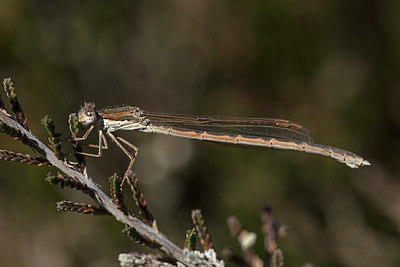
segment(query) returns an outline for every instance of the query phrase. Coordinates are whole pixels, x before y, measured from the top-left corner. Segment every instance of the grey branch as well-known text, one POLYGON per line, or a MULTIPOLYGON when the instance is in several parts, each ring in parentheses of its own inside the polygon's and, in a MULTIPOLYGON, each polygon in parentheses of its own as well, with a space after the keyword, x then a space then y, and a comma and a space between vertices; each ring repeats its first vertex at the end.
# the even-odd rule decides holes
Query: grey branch
MULTIPOLYGON (((155 257, 151 255, 144 254, 136 252, 132 252, 134 253, 124 254, 124 253, 119 255, 119 259, 121 267, 149 266, 160 266, 170 267, 175 266, 161 261, 155 257)), ((195 251, 184 249, 183 252, 185 258, 187 262, 190 262, 196 266, 200 266, 221 267, 225 266, 224 261, 218 259, 214 250, 210 249, 203 252, 195 251)), ((178 262, 177 266, 180 267, 185 266, 179 262, 178 262)))
POLYGON ((136 229, 143 236, 161 245, 164 251, 182 263, 188 266, 193 266, 184 256, 183 251, 177 246, 160 233, 148 226, 138 219, 130 215, 125 215, 111 199, 94 183, 88 178, 65 163, 57 158, 53 151, 52 151, 44 144, 35 137, 32 133, 27 130, 17 122, 4 113, 4 111, 0 109, 0 120, 12 128, 23 134, 28 140, 32 142, 32 146, 55 167, 67 175, 76 179, 83 184, 86 184, 95 194, 97 199, 111 215, 115 217, 119 221, 136 229))

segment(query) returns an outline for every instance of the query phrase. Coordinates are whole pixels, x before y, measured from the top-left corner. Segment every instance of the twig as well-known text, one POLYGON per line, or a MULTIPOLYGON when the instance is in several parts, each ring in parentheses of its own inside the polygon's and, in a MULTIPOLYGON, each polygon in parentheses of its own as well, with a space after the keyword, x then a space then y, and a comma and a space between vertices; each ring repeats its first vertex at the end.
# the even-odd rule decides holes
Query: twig
POLYGON ((82 153, 82 149, 79 141, 76 140, 79 130, 78 117, 77 119, 76 113, 71 113, 68 120, 69 126, 70 131, 72 136, 73 137, 68 140, 72 143, 73 148, 75 152, 74 155, 77 161, 77 166, 76 166, 79 170, 80 172, 84 173, 86 166, 86 160, 84 155, 80 154, 81 151, 82 153))
MULTIPOLYGON (((11 137, 18 139, 24 138, 23 137, 23 135, 18 131, 4 123, 0 123, 0 132, 9 135, 11 137)), ((3 109, 4 110, 0 110, 0 112, 4 113, 4 115, 6 111, 3 109)))
POLYGON ((16 117, 16 119, 25 129, 29 131, 26 118, 25 117, 20 104, 17 98, 16 92, 12 81, 11 78, 7 78, 3 80, 4 90, 5 90, 10 102, 12 107, 12 111, 13 111, 16 117))
POLYGON ((267 266, 283 266, 284 260, 282 250, 278 249, 277 240, 276 242, 281 227, 280 225, 273 216, 271 207, 267 206, 263 209, 261 217, 262 223, 262 232, 264 236, 264 248, 266 256, 265 263, 266 261, 267 266))
POLYGON ((160 245, 144 237, 136 231, 137 230, 133 228, 128 226, 125 226, 124 230, 122 232, 126 235, 133 241, 138 244, 139 244, 153 248, 160 248, 160 245))
POLYGON ((158 230, 156 224, 155 226, 155 221, 153 216, 151 212, 148 209, 147 202, 144 198, 144 196, 139 186, 139 182, 135 174, 131 171, 129 171, 127 180, 130 185, 131 189, 133 193, 133 196, 136 201, 137 206, 140 208, 140 212, 143 216, 143 221, 148 225, 152 227, 157 230, 158 230))
POLYGON ((101 207, 96 207, 92 205, 84 203, 76 203, 69 201, 59 201, 61 202, 57 202, 57 210, 60 211, 78 212, 80 213, 96 215, 110 215, 107 210, 100 206, 101 207))
POLYGON ((153 255, 146 254, 138 252, 132 252, 130 253, 121 253, 119 256, 120 266, 123 267, 145 266, 157 266, 170 267, 174 267, 175 265, 167 263, 164 261, 159 259, 157 256, 153 255))
POLYGON ((48 139, 50 144, 50 148, 54 151, 57 158, 63 160, 64 156, 61 151, 61 142, 60 138, 62 134, 58 132, 55 131, 55 126, 54 122, 50 117, 46 115, 41 121, 41 123, 45 128, 48 133, 49 137, 48 139))
MULTIPOLYGON (((145 266, 159 266, 168 267, 177 266, 166 262, 165 263, 165 258, 161 260, 157 256, 145 254, 137 252, 127 254, 123 253, 119 255, 119 260, 122 267, 145 266)), ((194 266, 200 266, 221 267, 225 266, 224 262, 218 259, 214 250, 211 249, 204 252, 195 251, 191 251, 187 249, 183 250, 185 261, 192 262, 194 266)))
POLYGON ((122 211, 126 214, 128 212, 124 202, 124 197, 122 191, 122 180, 115 172, 114 175, 109 178, 110 190, 110 195, 114 201, 114 203, 118 205, 122 211))
POLYGON ((186 231, 186 236, 185 240, 184 247, 190 250, 195 250, 197 241, 197 232, 195 228, 186 231))
MULTIPOLYGON (((254 251, 254 247, 256 240, 256 234, 243 229, 241 224, 239 220, 236 216, 229 216, 227 220, 227 225, 231 233, 231 235, 237 239, 240 245, 247 265, 254 267, 259 267, 263 266, 263 262, 254 251)), ((237 261, 241 259, 233 254, 229 255, 230 254, 226 255, 232 260, 237 261)))
POLYGON ((77 180, 70 177, 66 177, 59 172, 56 174, 52 173, 48 173, 46 178, 45 180, 54 185, 60 184, 61 188, 63 188, 66 186, 71 188, 75 188, 76 190, 89 191, 89 190, 86 184, 83 184, 77 180))
POLYGON ((38 156, 34 157, 28 154, 16 153, 11 151, 5 150, 0 150, 0 159, 3 160, 17 162, 25 163, 31 165, 36 165, 40 166, 47 165, 51 165, 49 161, 42 157, 38 156))
MULTIPOLYGON (((8 135, 12 137, 17 140, 21 141, 24 144, 30 146, 33 150, 35 146, 35 145, 33 142, 33 141, 27 139, 25 135, 17 129, 11 127, 5 123, 4 122, 0 122, 0 132, 8 135)), ((5 117, 7 117, 11 119, 11 115, 9 114, 8 113, 6 109, 0 109, 0 113, 5 117)))
POLYGON ((201 242, 201 244, 204 248, 206 250, 213 248, 213 244, 211 240, 211 237, 205 224, 205 222, 202 215, 201 210, 197 209, 192 211, 192 219, 193 223, 195 226, 199 235, 201 242))
POLYGON ((271 266, 274 267, 283 267, 284 265, 284 257, 283 253, 281 249, 276 249, 273 255, 272 256, 272 262, 271 266))

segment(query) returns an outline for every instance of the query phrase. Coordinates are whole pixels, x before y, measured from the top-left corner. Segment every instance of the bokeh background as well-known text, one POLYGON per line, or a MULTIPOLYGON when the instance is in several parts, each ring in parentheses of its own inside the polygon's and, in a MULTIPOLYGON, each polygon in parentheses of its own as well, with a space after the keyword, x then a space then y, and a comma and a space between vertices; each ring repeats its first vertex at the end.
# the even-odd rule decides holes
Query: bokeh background
MULTIPOLYGON (((207 0, 153 1, 42 1, 0 0, 0 78, 12 77, 32 131, 43 140, 47 138, 39 120, 47 114, 53 118, 59 131, 68 137, 67 119, 69 113, 76 111, 84 101, 94 101, 99 108, 123 104, 136 105, 146 110, 184 113, 285 118, 298 122, 310 129, 315 142, 344 148, 364 156, 373 166, 353 170, 329 158, 297 152, 241 148, 139 133, 120 134, 141 148, 134 169, 140 180, 145 196, 161 230, 177 244, 183 244, 185 230, 192 228, 190 214, 192 209, 201 208, 218 252, 226 245, 238 249, 226 226, 226 218, 232 214, 237 215, 246 229, 258 233, 256 252, 263 254, 260 215, 263 205, 270 205, 279 221, 287 226, 287 235, 278 241, 288 266, 299 266, 307 262, 322 266, 400 266, 400 248, 400 103, 400 2, 387 0, 355 1, 334 0, 314 1, 211 1, 207 0)), ((122 225, 111 218, 56 212, 55 201, 91 202, 88 198, 76 191, 51 186, 42 179, 53 169, 2 161, 0 165, 0 266, 118 266, 118 253, 142 249, 121 234, 122 225)), ((88 159, 89 174, 108 192, 107 178, 116 172, 122 175, 128 163, 127 158, 112 145, 102 159, 88 159)), ((33 154, 32 150, 1 134, 0 148, 33 154)), ((64 142, 64 151, 71 151, 69 144, 64 142)))

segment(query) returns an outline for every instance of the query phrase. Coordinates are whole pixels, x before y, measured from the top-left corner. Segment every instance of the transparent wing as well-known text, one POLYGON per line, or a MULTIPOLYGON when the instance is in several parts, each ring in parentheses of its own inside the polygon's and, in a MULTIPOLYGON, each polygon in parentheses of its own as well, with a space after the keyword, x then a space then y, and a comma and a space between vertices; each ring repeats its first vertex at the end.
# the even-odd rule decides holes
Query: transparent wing
POLYGON ((312 137, 306 128, 296 123, 281 119, 263 118, 226 117, 216 116, 195 116, 176 114, 158 113, 143 111, 143 116, 148 119, 151 125, 158 127, 168 128, 171 127, 176 130, 191 131, 206 131, 207 133, 221 135, 239 135, 256 138, 260 137, 269 138, 273 138, 290 141, 294 141, 312 143, 312 137))

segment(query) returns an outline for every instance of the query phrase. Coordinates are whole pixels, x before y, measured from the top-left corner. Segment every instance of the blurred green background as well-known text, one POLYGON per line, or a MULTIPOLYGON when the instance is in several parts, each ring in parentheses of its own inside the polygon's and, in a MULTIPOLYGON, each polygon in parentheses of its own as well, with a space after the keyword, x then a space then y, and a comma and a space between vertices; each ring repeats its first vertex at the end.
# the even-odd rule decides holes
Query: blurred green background
MULTIPOLYGON (((146 110, 199 114, 288 118, 307 127, 313 135, 315 142, 344 148, 361 155, 371 162, 372 166, 354 170, 329 158, 297 152, 241 148, 139 133, 120 134, 141 148, 134 169, 140 180, 145 196, 161 230, 177 244, 183 244, 185 230, 191 228, 190 211, 201 208, 218 252, 227 244, 238 250, 238 244, 231 238, 225 222, 230 214, 238 216, 246 229, 260 234, 255 248, 259 254, 263 254, 260 215, 263 205, 272 205, 276 218, 287 226, 287 235, 278 241, 288 266, 299 266, 308 261, 320 266, 400 266, 400 151, 400 67, 400 1, 352 1, 336 0, 314 1, 210 1, 204 0, 156 1, 43 1, 0 0, 0 78, 12 77, 32 131, 44 141, 47 137, 39 120, 47 114, 55 120, 57 129, 68 137, 67 114, 77 111, 83 101, 94 101, 99 108, 121 104, 136 105, 146 110)), ((122 225, 111 218, 56 212, 55 201, 91 202, 87 197, 74 190, 55 188, 42 180, 52 169, 2 161, 0 165, 0 266, 118 266, 118 253, 142 249, 121 234, 122 225)), ((88 159, 89 174, 108 192, 107 178, 116 172, 122 175, 129 161, 113 144, 101 159, 88 159)), ((32 150, 1 134, 0 148, 33 154, 32 150)), ((71 151, 69 144, 64 142, 65 152, 71 151)))

